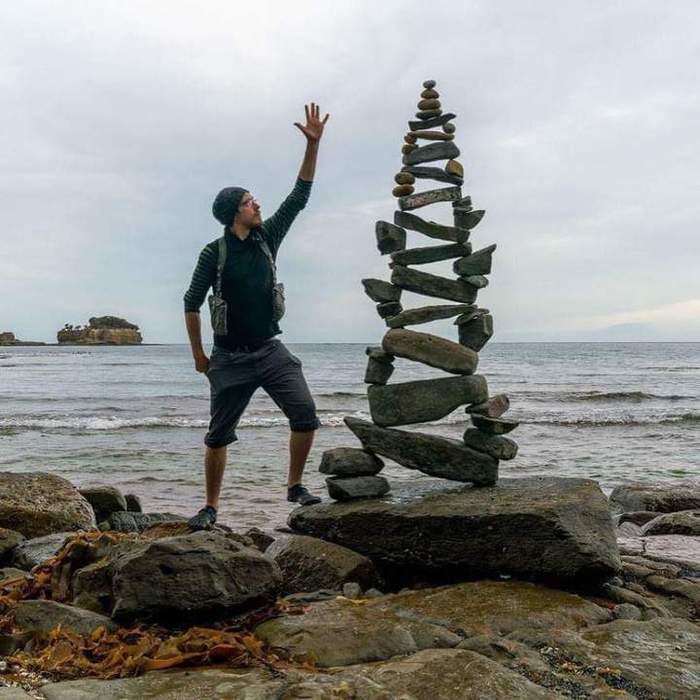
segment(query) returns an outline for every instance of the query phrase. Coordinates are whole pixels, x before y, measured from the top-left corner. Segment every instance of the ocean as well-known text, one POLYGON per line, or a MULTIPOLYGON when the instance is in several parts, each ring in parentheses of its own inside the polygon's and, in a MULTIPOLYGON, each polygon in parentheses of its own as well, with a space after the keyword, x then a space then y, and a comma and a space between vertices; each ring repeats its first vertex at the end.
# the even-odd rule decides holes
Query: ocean
MULTIPOLYGON (((110 484, 141 497, 145 510, 193 514, 203 503, 203 437, 208 423, 209 391, 207 378, 195 372, 188 345, 147 345, 128 347, 0 347, 0 470, 19 472, 45 471, 60 475, 79 486, 110 484)), ((670 482, 700 475, 700 343, 493 343, 481 350, 478 372, 487 378, 491 394, 507 393, 511 400, 511 415, 523 422, 512 435, 520 445, 518 458, 501 464, 500 476, 552 475, 596 478, 607 493, 616 485, 631 481, 670 482)), ((257 392, 239 426, 239 441, 230 447, 219 519, 236 528, 281 526, 294 506, 285 501, 288 429, 285 417, 262 391, 257 392)), ((317 471, 322 451, 332 447, 360 445, 343 423, 343 416, 369 417, 363 374, 366 366, 365 344, 288 344, 291 351, 301 359, 322 421, 303 479, 309 487, 327 499, 323 476, 317 471)), ((469 424, 462 408, 437 422, 412 427, 459 439, 469 424)), ((397 359, 392 382, 446 375, 415 363, 397 359)), ((392 481, 430 478, 389 463, 383 473, 392 481)))

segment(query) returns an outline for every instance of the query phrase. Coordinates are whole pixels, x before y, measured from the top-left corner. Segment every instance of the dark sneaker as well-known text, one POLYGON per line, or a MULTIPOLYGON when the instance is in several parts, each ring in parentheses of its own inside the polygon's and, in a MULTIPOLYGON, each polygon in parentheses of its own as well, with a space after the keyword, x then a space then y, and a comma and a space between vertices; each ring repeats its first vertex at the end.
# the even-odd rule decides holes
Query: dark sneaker
POLYGON ((216 517, 217 513, 216 509, 211 506, 207 505, 188 521, 188 526, 193 530, 205 530, 210 529, 212 525, 216 523, 216 517))
POLYGON ((301 484, 295 484, 294 486, 288 487, 287 494, 287 500, 291 502, 296 502, 303 506, 308 505, 316 504, 321 502, 321 498, 314 496, 301 484))

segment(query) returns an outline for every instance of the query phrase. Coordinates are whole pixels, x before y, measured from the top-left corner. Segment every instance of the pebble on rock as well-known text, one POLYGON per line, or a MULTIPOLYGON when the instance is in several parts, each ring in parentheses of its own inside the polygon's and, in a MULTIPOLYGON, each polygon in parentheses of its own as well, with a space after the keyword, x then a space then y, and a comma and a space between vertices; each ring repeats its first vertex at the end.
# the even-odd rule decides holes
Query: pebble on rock
POLYGON ((436 99, 440 97, 439 92, 432 88, 427 88, 422 91, 420 95, 422 99, 436 99))
POLYGON ((400 302, 392 301, 387 302, 379 303, 376 307, 379 316, 383 319, 396 315, 402 312, 403 308, 400 302))
POLYGON ((412 133, 409 133, 404 136, 404 141, 409 144, 415 144, 418 138, 416 134, 412 133))
POLYGON ((342 477, 375 475, 383 469, 384 465, 383 461, 373 454, 360 448, 337 447, 323 452, 318 472, 328 475, 342 476, 342 477))
POLYGON ((446 172, 453 175, 463 178, 464 176, 464 170, 462 164, 458 161, 453 158, 446 163, 445 168, 446 172))
POLYGON ((486 416, 475 414, 471 414, 471 420, 474 426, 481 431, 491 435, 502 435, 510 432, 519 425, 518 421, 509 420, 501 418, 490 418, 486 416))
POLYGON ((369 357, 364 379, 364 383, 371 384, 385 385, 393 373, 394 369, 393 364, 389 362, 378 360, 372 357, 369 357))
POLYGON ((407 144, 407 143, 402 146, 401 150, 402 154, 407 155, 418 148, 419 147, 415 144, 407 144))
POLYGON ((378 220, 375 226, 375 231, 378 249, 381 254, 393 253, 405 249, 406 241, 406 231, 402 228, 389 222, 378 220))
POLYGON ((439 99, 431 98, 426 99, 422 99, 419 101, 417 106, 419 110, 424 111, 437 109, 441 109, 441 104, 439 99))
POLYGON ((508 397, 504 394, 499 394, 491 397, 485 402, 468 406, 465 408, 466 413, 483 415, 492 418, 498 418, 509 409, 510 403, 508 397))
POLYGON ((479 250, 454 262, 453 267, 455 274, 463 276, 478 275, 486 275, 491 273, 493 252, 496 250, 496 243, 485 248, 479 250))
POLYGON ((457 116, 453 113, 448 112, 431 118, 422 119, 418 121, 409 121, 408 124, 410 130, 412 131, 431 128, 443 125, 456 117, 457 116))
POLYGON ((462 278, 465 282, 473 286, 478 289, 484 288, 488 286, 489 282, 488 278, 482 275, 469 275, 462 278))
POLYGON ((390 301, 398 301, 401 296, 401 289, 386 281, 372 278, 366 278, 361 280, 366 294, 374 301, 380 303, 390 301))
POLYGON ((464 433, 463 440, 464 444, 471 448, 484 453, 498 460, 509 460, 516 457, 518 450, 518 446, 516 442, 511 439, 504 436, 490 435, 482 432, 476 428, 468 428, 464 433))
POLYGON ((425 89, 431 89, 435 87, 436 85, 436 81, 434 80, 426 80, 422 84, 425 89))
POLYGON ((416 179, 414 175, 409 172, 402 171, 395 175, 394 179, 397 184, 414 184, 416 179))
POLYGON ((326 478, 326 483, 329 495, 332 499, 343 501, 361 498, 376 498, 387 494, 390 490, 389 482, 383 476, 373 476, 341 477, 332 476, 326 478))
POLYGON ((454 123, 450 122, 446 123, 442 126, 444 132, 449 134, 453 134, 456 130, 456 127, 454 123))
POLYGON ((440 116, 442 113, 442 109, 433 109, 431 110, 421 110, 416 112, 416 116, 418 119, 425 120, 431 119, 431 118, 440 116))
POLYGON ((484 218, 485 210, 476 210, 459 207, 453 207, 453 214, 455 226, 467 229, 472 229, 484 218))
POLYGON ((493 317, 489 314, 480 314, 465 323, 458 324, 459 332, 459 342, 464 345, 471 348, 476 351, 480 351, 493 334, 493 317))
POLYGON ((398 185, 393 188, 392 193, 393 197, 400 197, 410 195, 414 192, 415 189, 413 185, 407 184, 398 185))

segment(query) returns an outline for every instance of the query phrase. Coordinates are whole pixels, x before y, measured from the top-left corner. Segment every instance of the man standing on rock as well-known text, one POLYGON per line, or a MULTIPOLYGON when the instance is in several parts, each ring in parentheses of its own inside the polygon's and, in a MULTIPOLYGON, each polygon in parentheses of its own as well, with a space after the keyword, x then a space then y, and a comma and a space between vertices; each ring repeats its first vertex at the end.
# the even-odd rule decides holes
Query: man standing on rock
POLYGON ((196 370, 206 375, 210 383, 210 423, 205 439, 206 504, 189 522, 192 529, 206 529, 215 524, 228 444, 237 440, 236 427, 255 390, 261 386, 289 418, 290 429, 287 500, 304 505, 318 503, 321 499, 310 494, 300 481, 318 423, 314 402, 302 372, 301 362, 274 336, 282 332, 277 322, 283 312, 283 293, 276 281, 275 259, 282 240, 299 212, 307 203, 315 171, 318 149, 328 114, 321 120, 318 105, 305 106, 306 124, 294 123, 307 139, 306 149, 294 188, 274 214, 263 222, 259 203, 247 189, 229 186, 220 191, 213 203, 213 215, 224 227, 224 236, 206 245, 200 254, 190 285, 184 297, 185 319, 196 370), (214 346, 210 359, 205 355, 202 344, 199 310, 210 287, 215 289, 210 301, 214 331, 214 346))

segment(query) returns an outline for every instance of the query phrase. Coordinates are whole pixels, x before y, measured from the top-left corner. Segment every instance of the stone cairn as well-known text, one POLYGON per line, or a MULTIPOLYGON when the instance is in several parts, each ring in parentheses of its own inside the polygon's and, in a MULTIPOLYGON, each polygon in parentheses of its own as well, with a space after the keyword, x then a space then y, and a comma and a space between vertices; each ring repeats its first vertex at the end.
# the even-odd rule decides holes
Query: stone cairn
POLYGON ((437 477, 484 486, 497 483, 499 460, 515 458, 518 444, 504 436, 519 424, 502 417, 510 405, 506 394, 489 397, 485 377, 475 374, 479 351, 493 335, 493 320, 488 310, 475 305, 478 290, 487 286, 496 244, 474 251, 468 240, 472 229, 482 220, 485 211, 473 209, 470 196, 462 196, 463 166, 456 159, 461 155, 455 140, 455 114, 442 111, 435 81, 427 80, 423 85, 415 121, 411 120, 402 148, 403 166, 395 176, 393 194, 399 203, 392 222, 376 221, 376 242, 381 255, 390 254, 391 280, 362 279, 365 292, 377 305, 377 312, 389 328, 379 346, 367 348, 368 361, 365 378, 372 422, 346 416, 345 423, 362 443, 362 448, 336 448, 324 452, 319 469, 326 477, 329 495, 336 500, 384 496, 390 489, 388 480, 379 474, 384 465, 378 454, 406 467, 437 477), (435 421, 464 405, 472 423, 460 441, 426 433, 394 429, 398 426, 435 421), (388 384, 396 356, 449 372, 448 377, 388 384), (453 317, 458 330, 458 342, 406 327, 453 317), (441 202, 452 202, 453 225, 444 225, 420 217, 410 211, 441 202), (430 305, 405 310, 400 301, 403 290, 457 303, 430 305), (456 280, 424 272, 415 266, 452 259, 456 280), (445 244, 406 248, 407 229, 445 244), (414 193, 416 179, 436 180, 450 186, 414 193), (436 161, 447 161, 444 167, 426 166, 436 161))

